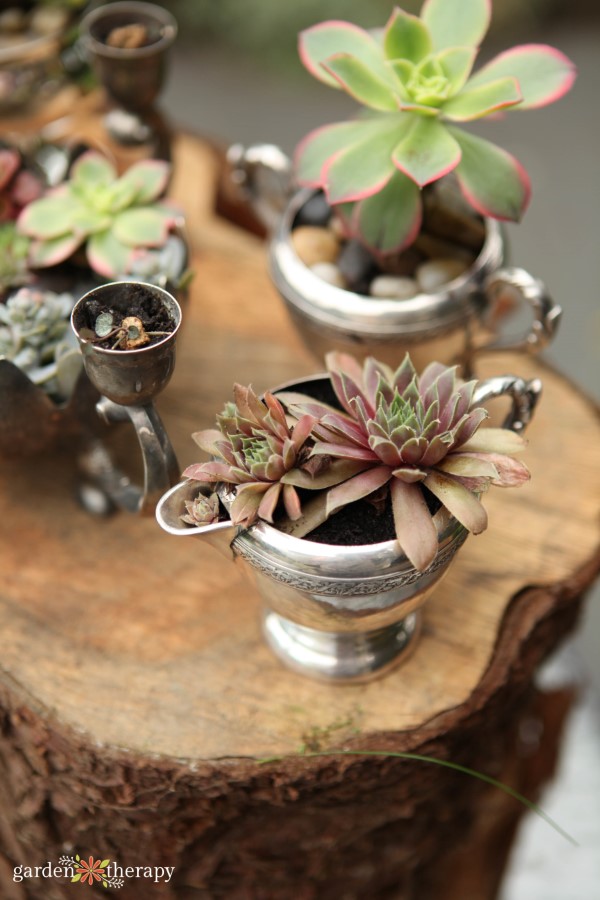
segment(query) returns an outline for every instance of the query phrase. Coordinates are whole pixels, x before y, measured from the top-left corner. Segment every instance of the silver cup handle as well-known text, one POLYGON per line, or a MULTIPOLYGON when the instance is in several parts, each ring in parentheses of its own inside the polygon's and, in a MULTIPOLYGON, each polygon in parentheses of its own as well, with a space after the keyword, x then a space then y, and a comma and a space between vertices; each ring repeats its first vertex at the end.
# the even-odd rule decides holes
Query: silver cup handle
POLYGON ((519 302, 530 305, 533 317, 530 327, 522 335, 499 337, 474 348, 476 353, 495 351, 523 351, 535 353, 549 344, 555 336, 562 314, 562 309, 548 294, 542 281, 532 276, 522 268, 511 267, 498 269, 487 278, 484 284, 484 291, 493 311, 494 307, 507 292, 518 295, 519 302))
POLYGON ((278 146, 269 144, 257 144, 246 147, 238 143, 231 146, 227 153, 227 161, 230 167, 229 176, 241 199, 248 204, 259 220, 269 232, 274 232, 294 190, 292 175, 292 162, 278 146))
MULTIPOLYGON (((143 485, 137 486, 115 465, 109 452, 100 441, 93 441, 81 456, 79 462, 80 468, 98 489, 104 493, 114 507, 143 516, 153 515, 157 504, 164 492, 179 481, 180 474, 178 462, 162 421, 152 402, 142 406, 122 406, 102 396, 96 405, 97 413, 107 424, 130 421, 135 430, 141 452, 143 467, 143 485)), ((85 494, 81 493, 81 499, 87 509, 94 512, 85 501, 85 494)))
POLYGON ((481 381, 474 390, 473 404, 480 406, 489 400, 505 396, 509 396, 512 402, 511 408, 503 423, 503 427, 514 431, 520 434, 525 430, 532 418, 542 392, 542 382, 537 378, 528 380, 515 376, 506 375, 492 377, 481 381))

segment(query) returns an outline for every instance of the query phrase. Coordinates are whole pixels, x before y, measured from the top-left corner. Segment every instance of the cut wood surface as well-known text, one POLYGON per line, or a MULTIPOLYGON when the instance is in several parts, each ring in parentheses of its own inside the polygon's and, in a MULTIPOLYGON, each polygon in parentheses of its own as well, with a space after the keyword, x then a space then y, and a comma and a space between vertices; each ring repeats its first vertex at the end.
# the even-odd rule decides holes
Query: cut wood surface
MULTIPOLYGON (((260 602, 252 587, 238 575, 237 567, 198 540, 177 540, 163 533, 154 521, 121 515, 102 521, 90 517, 75 503, 73 459, 54 458, 2 466, 0 570, 4 573, 0 596, 4 672, 40 704, 73 728, 85 728, 93 740, 133 750, 196 759, 289 753, 299 749, 307 732, 346 719, 364 736, 412 729, 467 701, 493 660, 502 621, 512 598, 525 589, 546 586, 551 597, 592 573, 600 536, 597 521, 600 474, 597 459, 600 431, 595 411, 563 378, 528 357, 496 356, 481 362, 480 375, 508 372, 544 378, 544 397, 528 435, 530 443, 525 457, 532 472, 532 482, 519 490, 493 490, 484 498, 491 524, 486 534, 470 538, 427 605, 422 640, 409 663, 373 685, 340 688, 315 684, 283 669, 264 644, 260 631, 260 602)), ((213 233, 206 182, 195 176, 207 148, 185 138, 177 144, 175 194, 192 212, 189 231, 196 274, 187 306, 174 377, 158 404, 183 467, 200 455, 189 434, 209 425, 230 393, 234 379, 261 389, 320 368, 304 351, 266 274, 264 245, 222 223, 213 233)), ((541 611, 533 601, 520 624, 525 635, 541 611)), ((519 656, 516 633, 513 654, 519 656)))
MULTIPOLYGON (((551 772, 568 699, 538 697, 531 685, 536 666, 574 626, 582 596, 599 569, 600 426, 595 407, 563 377, 529 356, 495 355, 481 361, 479 376, 508 373, 544 379, 544 396, 527 436, 532 482, 519 490, 493 489, 485 498, 491 525, 484 535, 469 538, 426 606, 422 640, 405 666, 366 686, 328 687, 284 670, 265 645, 260 630, 260 599, 235 565, 198 540, 178 540, 164 533, 154 521, 121 514, 105 520, 93 519, 75 503, 76 469, 73 457, 59 456, 0 464, 0 894, 8 900, 68 898, 71 888, 48 882, 12 883, 12 865, 41 863, 72 847, 129 864, 177 865, 171 885, 128 884, 123 898, 311 900, 330 897, 412 900, 492 900, 521 809, 514 802, 475 781, 417 762, 340 756, 336 748, 424 752, 484 771, 533 796, 551 772), (526 738, 532 722, 544 730, 542 743, 526 738), (302 748, 333 753, 326 758, 297 755, 302 748)), ((173 194, 185 208, 195 278, 187 301, 174 378, 157 403, 183 467, 200 457, 190 433, 211 424, 236 380, 260 390, 322 368, 303 348, 268 277, 264 243, 213 215, 219 156, 199 139, 180 134, 175 141, 173 194)), ((115 452, 136 457, 135 437, 116 429, 115 452)))

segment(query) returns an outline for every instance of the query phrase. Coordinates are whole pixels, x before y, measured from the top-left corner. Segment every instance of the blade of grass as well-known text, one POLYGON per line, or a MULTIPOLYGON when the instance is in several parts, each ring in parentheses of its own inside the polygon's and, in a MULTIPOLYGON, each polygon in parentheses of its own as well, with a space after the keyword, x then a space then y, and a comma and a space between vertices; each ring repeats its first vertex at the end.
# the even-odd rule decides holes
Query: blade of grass
MULTIPOLYGON (((579 846, 578 842, 556 822, 539 806, 509 786, 485 774, 453 762, 415 753, 371 750, 341 750, 337 751, 321 752, 311 751, 300 754, 305 757, 358 756, 357 757, 373 756, 397 758, 412 761, 418 761, 430 763, 468 775, 499 789, 537 815, 566 840, 575 847, 579 846)), ((286 757, 271 757, 258 760, 260 764, 285 761, 286 757)))

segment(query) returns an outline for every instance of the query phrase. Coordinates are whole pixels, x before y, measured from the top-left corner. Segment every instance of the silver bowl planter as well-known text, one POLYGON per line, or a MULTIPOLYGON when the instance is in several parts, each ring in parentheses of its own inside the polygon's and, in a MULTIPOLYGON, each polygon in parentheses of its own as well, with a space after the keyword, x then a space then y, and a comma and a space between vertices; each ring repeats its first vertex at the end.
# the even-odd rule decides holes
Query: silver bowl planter
MULTIPOLYGON (((451 562, 468 533, 443 507, 434 515, 438 533, 438 554, 424 573, 415 569, 394 540, 359 546, 330 545, 293 537, 262 521, 246 530, 224 521, 208 526, 189 527, 181 521, 186 502, 199 495, 200 483, 187 480, 175 486, 160 499, 156 512, 158 523, 169 534, 180 537, 196 537, 208 541, 240 565, 259 591, 263 605, 263 630, 267 643, 284 664, 300 674, 332 683, 366 682, 383 674, 406 659, 416 644, 424 603, 446 572, 451 562)), ((480 382, 474 401, 478 406, 495 397, 509 395, 513 406, 504 426, 522 432, 531 418, 541 390, 540 382, 505 376, 480 382)), ((305 390, 306 383, 284 386, 288 389, 305 390)), ((221 490, 221 498, 227 506, 228 496, 221 490)))
POLYGON ((502 229, 496 220, 483 219, 485 232, 483 244, 474 262, 466 272, 433 293, 419 293, 408 299, 370 297, 326 282, 301 261, 293 247, 291 235, 298 214, 315 192, 311 190, 292 191, 291 162, 276 148, 266 144, 245 149, 237 144, 229 150, 231 177, 270 232, 269 260, 271 275, 296 327, 310 351, 320 359, 330 350, 350 352, 357 357, 373 356, 382 361, 397 365, 408 350, 418 369, 434 359, 449 365, 459 364, 465 373, 472 371, 474 359, 482 351, 515 350, 537 352, 553 339, 562 311, 548 295, 543 284, 522 268, 503 268, 506 250, 502 229), (507 292, 531 310, 531 323, 522 334, 509 338, 490 333, 489 327, 498 299, 507 292))

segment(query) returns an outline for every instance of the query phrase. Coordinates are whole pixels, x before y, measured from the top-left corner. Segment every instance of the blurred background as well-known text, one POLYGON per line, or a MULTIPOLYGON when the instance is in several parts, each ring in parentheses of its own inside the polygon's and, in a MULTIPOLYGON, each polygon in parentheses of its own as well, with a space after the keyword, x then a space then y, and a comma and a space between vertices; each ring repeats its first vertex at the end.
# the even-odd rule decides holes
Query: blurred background
MULTIPOLYGON (((533 188, 532 201, 522 223, 508 228, 512 262, 544 280, 552 296, 565 308, 558 339, 545 356, 596 400, 600 397, 600 251, 599 161, 600 129, 597 100, 600 90, 600 6, 591 0, 496 0, 492 26, 481 53, 480 62, 517 43, 550 43, 573 59, 580 73, 572 93, 548 108, 506 116, 502 122, 483 122, 474 129, 514 153, 530 172, 533 188)), ((388 0, 298 0, 294 4, 272 0, 174 0, 162 3, 177 17, 181 33, 171 59, 170 78, 160 103, 172 121, 226 143, 276 142, 289 154, 300 138, 317 125, 346 118, 356 108, 348 98, 317 83, 299 64, 296 47, 298 30, 325 19, 342 18, 367 27, 383 26, 394 5, 388 0)), ((542 799, 543 807, 576 837, 581 846, 574 849, 535 816, 526 817, 503 890, 502 900, 598 900, 600 893, 600 590, 589 597, 580 631, 539 676, 552 684, 579 683, 581 697, 569 721, 558 777, 542 799)), ((402 8, 418 13, 421 4, 406 0, 402 8)))

